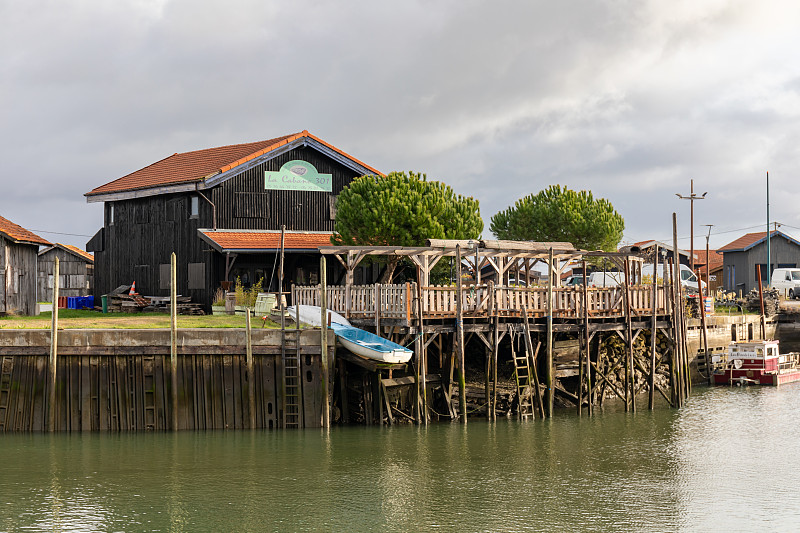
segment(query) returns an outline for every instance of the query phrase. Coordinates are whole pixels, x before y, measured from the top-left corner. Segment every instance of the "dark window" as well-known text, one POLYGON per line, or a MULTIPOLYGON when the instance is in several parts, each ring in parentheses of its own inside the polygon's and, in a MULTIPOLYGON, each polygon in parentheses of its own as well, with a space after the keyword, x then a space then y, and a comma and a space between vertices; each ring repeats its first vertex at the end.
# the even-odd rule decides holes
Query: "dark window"
MULTIPOLYGON (((763 283, 767 283, 770 276, 768 275, 767 270, 767 264, 758 264, 754 266, 754 278, 758 281, 758 273, 760 268, 760 276, 763 283)), ((776 266, 772 265, 773 270, 776 266)))
POLYGON ((164 290, 170 290, 171 265, 169 264, 159 264, 159 289, 164 290))
POLYGON ((268 209, 269 193, 236 193, 234 197, 234 216, 237 218, 268 218, 268 209))
POLYGON ((192 196, 190 204, 190 218, 199 218, 199 196, 192 196))
POLYGON ((205 263, 188 263, 188 289, 205 289, 205 263))
POLYGON ((149 210, 147 205, 137 205, 135 208, 135 224, 145 224, 149 223, 149 210))
POLYGON ((139 265, 134 265, 134 280, 132 280, 137 282, 136 291, 141 294, 148 290, 148 286, 150 271, 149 265, 143 264, 139 265))

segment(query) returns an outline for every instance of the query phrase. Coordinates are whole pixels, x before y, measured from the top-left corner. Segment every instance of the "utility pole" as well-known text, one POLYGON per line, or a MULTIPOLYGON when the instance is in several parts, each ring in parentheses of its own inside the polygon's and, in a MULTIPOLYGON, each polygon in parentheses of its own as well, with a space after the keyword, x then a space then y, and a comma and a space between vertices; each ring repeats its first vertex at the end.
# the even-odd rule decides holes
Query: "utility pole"
POLYGON ((767 276, 768 284, 771 280, 771 248, 770 221, 769 198, 769 173, 767 170, 766 175, 766 209, 767 221, 766 228, 767 236, 766 234, 767 244, 767 276))
POLYGON ((710 268, 709 245, 709 241, 711 229, 713 226, 713 224, 705 224, 704 226, 708 227, 708 230, 706 238, 706 275, 707 291, 710 287, 710 268))
MULTIPOLYGON (((694 193, 693 182, 693 178, 690 183, 690 195, 686 196, 676 193, 679 198, 682 199, 690 200, 690 231, 691 235, 690 240, 690 267, 693 273, 694 271, 694 256, 693 233, 693 202, 696 200, 703 200, 708 192, 703 193, 699 196, 694 193)), ((674 250, 675 255, 676 265, 679 265, 679 260, 677 250, 674 250)))

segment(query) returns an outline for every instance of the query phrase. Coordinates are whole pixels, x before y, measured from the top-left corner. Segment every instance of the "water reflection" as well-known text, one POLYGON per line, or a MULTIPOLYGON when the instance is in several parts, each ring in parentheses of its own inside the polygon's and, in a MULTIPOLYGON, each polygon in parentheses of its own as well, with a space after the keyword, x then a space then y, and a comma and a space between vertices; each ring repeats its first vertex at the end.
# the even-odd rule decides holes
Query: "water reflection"
POLYGON ((71 531, 101 530, 372 531, 446 530, 484 531, 601 530, 705 530, 797 529, 800 524, 799 474, 792 466, 800 440, 800 384, 779 389, 699 389, 682 410, 640 411, 634 415, 611 407, 591 417, 562 412, 549 421, 470 421, 469 425, 439 424, 427 427, 339 428, 323 431, 41 435, 3 434, 0 438, 0 531, 44 530, 71 531))

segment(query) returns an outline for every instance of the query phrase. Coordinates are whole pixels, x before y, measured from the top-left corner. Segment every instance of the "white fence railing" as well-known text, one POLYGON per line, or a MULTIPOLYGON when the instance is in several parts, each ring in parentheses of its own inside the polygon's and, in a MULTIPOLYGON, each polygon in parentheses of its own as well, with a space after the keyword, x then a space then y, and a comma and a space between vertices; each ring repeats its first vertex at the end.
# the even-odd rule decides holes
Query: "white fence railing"
MULTIPOLYGON (((418 315, 414 299, 417 291, 415 283, 393 285, 341 286, 327 287, 328 308, 350 318, 375 318, 377 310, 381 318, 390 318, 410 320, 418 315)), ((487 285, 467 285, 462 288, 462 311, 464 316, 520 316, 525 308, 531 316, 544 316, 547 311, 547 289, 538 287, 510 287, 487 285)), ((452 317, 456 315, 457 292, 455 286, 428 286, 420 291, 422 313, 427 318, 452 317)), ((625 288, 620 287, 598 288, 587 288, 588 314, 592 317, 611 317, 624 315, 625 288)), ((553 316, 564 318, 579 318, 583 316, 583 287, 571 288, 557 288, 553 290, 553 316)), ((642 285, 629 287, 631 311, 633 315, 648 315, 652 313, 652 285, 642 285)), ((320 305, 320 286, 292 286, 292 302, 304 305, 320 305)), ((656 288, 656 314, 667 313, 667 304, 665 288, 660 286, 656 288)))

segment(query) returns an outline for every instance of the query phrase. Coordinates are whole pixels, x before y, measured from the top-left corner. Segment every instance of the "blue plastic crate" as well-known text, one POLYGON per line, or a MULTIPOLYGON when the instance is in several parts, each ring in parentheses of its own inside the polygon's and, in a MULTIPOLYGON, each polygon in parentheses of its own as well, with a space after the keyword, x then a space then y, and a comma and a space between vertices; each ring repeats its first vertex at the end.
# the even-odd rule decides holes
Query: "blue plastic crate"
POLYGON ((78 301, 79 297, 68 297, 67 300, 67 308, 70 309, 78 309, 78 301))

